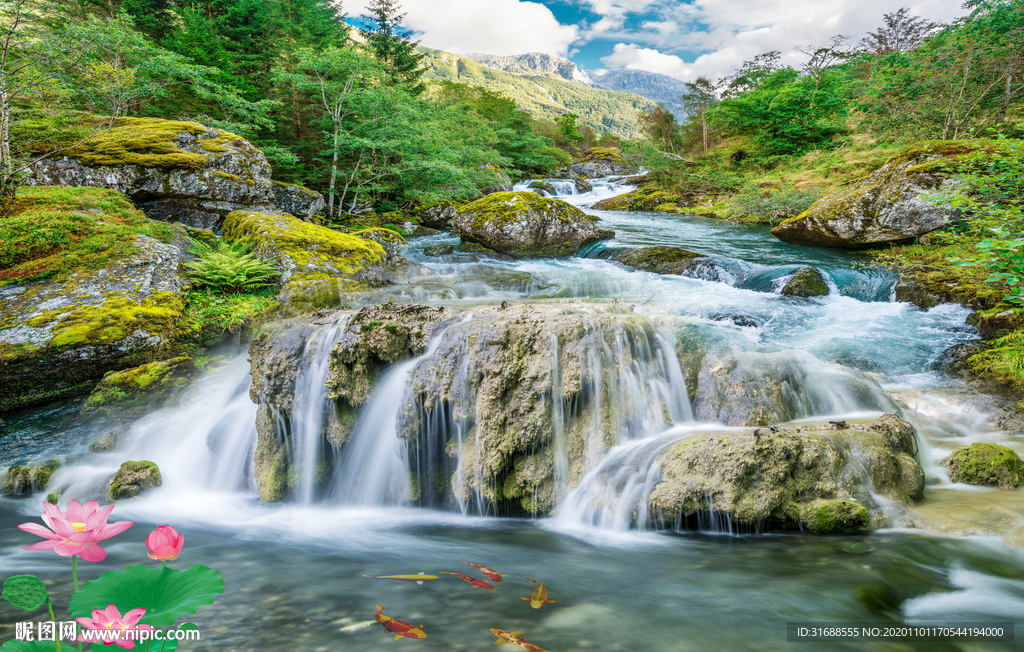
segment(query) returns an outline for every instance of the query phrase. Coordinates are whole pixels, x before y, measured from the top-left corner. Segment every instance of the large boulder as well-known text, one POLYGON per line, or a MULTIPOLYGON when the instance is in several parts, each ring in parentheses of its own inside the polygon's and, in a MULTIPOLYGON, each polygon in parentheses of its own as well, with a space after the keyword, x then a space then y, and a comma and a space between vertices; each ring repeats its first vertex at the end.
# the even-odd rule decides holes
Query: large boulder
POLYGON ((498 192, 507 192, 513 190, 513 183, 511 178, 498 166, 484 164, 482 167, 486 173, 493 178, 493 184, 481 190, 481 194, 485 195, 498 192))
POLYGON ((443 200, 422 205, 410 211, 417 219, 420 225, 432 229, 445 229, 449 228, 450 222, 456 216, 458 208, 464 203, 450 200, 443 200))
POLYGON ((783 222, 772 230, 773 235, 783 241, 798 244, 858 249, 910 242, 915 238, 949 225, 959 219, 959 212, 928 201, 928 196, 956 184, 956 179, 937 165, 943 153, 962 153, 962 145, 957 148, 915 148, 892 158, 881 168, 853 186, 829 195, 817 201, 804 213, 783 222))
POLYGON ((20 496, 43 492, 47 487, 50 478, 54 471, 62 465, 58 459, 50 459, 37 466, 23 465, 9 467, 6 474, 2 493, 6 495, 20 496))
POLYGON ((531 192, 501 192, 494 193, 460 208, 452 224, 453 231, 465 241, 477 243, 494 251, 516 258, 570 256, 589 243, 612 237, 615 233, 597 228, 598 218, 586 214, 578 208, 558 199, 546 198, 531 192))
POLYGON ((694 519, 709 511, 729 518, 733 524, 755 528, 797 529, 803 524, 816 532, 837 532, 853 530, 868 525, 857 506, 872 510, 878 525, 886 525, 876 493, 905 505, 922 499, 926 476, 917 461, 902 448, 898 448, 869 422, 835 425, 827 422, 794 424, 749 432, 700 432, 671 446, 660 460, 662 478, 649 496, 650 510, 667 524, 694 519), (836 499, 855 503, 846 507, 830 502, 836 499))
POLYGON ((824 296, 829 294, 830 290, 821 272, 814 267, 804 267, 795 271, 780 292, 783 296, 808 297, 824 296))
POLYGON ((377 227, 356 231, 349 233, 353 236, 372 241, 378 243, 385 249, 389 262, 395 257, 399 256, 407 247, 407 242, 399 233, 386 228, 377 227))
POLYGON ((108 480, 106 498, 110 501, 115 501, 133 498, 150 489, 162 485, 162 479, 159 467, 153 462, 146 460, 124 462, 113 476, 108 480))
POLYGON ((616 261, 634 268, 659 274, 683 275, 696 269, 706 262, 706 256, 677 247, 663 246, 652 246, 650 247, 640 247, 629 250, 615 258, 616 261))
POLYGON ((136 413, 164 405, 178 395, 189 383, 196 371, 193 358, 182 356, 163 361, 157 361, 126 370, 108 372, 93 390, 84 405, 82 412, 136 413))
POLYGON ((387 254, 384 248, 377 242, 305 222, 288 214, 275 212, 269 213, 238 211, 228 215, 223 224, 225 240, 251 246, 256 256, 276 263, 282 271, 282 287, 279 298, 282 302, 300 307, 323 307, 340 303, 340 293, 356 287, 361 283, 379 283, 383 281, 387 254))
POLYGON ((77 148, 35 163, 26 182, 31 185, 86 186, 108 188, 128 194, 151 219, 182 222, 190 226, 216 229, 228 213, 237 210, 283 210, 306 218, 324 207, 323 197, 311 190, 276 184, 271 181, 272 170, 263 153, 245 139, 229 132, 209 128, 194 122, 125 117, 117 119, 111 131, 102 130, 98 136, 77 148))
POLYGON ((947 468, 951 480, 970 484, 996 486, 1006 489, 1011 489, 1024 484, 1024 463, 1015 451, 1007 447, 992 443, 975 443, 970 445, 956 448, 945 458, 938 462, 947 468))
POLYGON ((184 314, 184 303, 189 284, 181 268, 190 242, 184 229, 165 223, 148 221, 123 194, 101 189, 32 188, 19 195, 19 212, 1 225, 9 246, 24 249, 3 252, 7 267, 0 275, 0 317, 0 412, 87 393, 104 374, 177 355, 195 334, 184 314), (36 252, 28 245, 19 245, 25 233, 34 238, 57 238, 36 252), (73 230, 77 237, 61 240, 61 231, 73 230))

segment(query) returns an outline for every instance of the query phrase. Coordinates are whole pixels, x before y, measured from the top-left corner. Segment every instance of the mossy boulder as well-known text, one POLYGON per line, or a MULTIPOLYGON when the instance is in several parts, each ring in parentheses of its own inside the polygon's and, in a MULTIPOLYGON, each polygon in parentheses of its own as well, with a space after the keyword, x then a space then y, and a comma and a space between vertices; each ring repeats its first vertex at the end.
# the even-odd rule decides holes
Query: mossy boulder
POLYGON ((680 205, 684 206, 690 203, 686 198, 681 195, 649 187, 641 187, 623 194, 600 201, 593 205, 596 210, 666 212, 675 213, 680 211, 680 205))
POLYGON ((659 274, 670 274, 681 275, 694 269, 707 261, 706 257, 702 254, 692 252, 678 247, 662 246, 653 246, 649 247, 640 247, 629 250, 615 258, 616 261, 634 268, 659 274))
POLYGON ((51 476, 61 465, 60 461, 56 459, 50 459, 37 466, 11 466, 6 473, 3 491, 5 495, 19 496, 45 492, 51 476))
POLYGON ((389 229, 379 227, 350 232, 350 235, 372 241, 381 245, 385 250, 389 260, 393 257, 400 255, 407 247, 407 241, 398 233, 389 229))
POLYGON ((320 193, 300 185, 273 181, 272 187, 274 208, 279 211, 287 213, 306 220, 326 209, 326 201, 320 193))
POLYGON ((561 200, 543 197, 531 192, 497 192, 460 208, 452 224, 453 231, 465 241, 477 243, 493 251, 516 258, 545 257, 564 257, 572 255, 588 244, 610 237, 597 227, 598 218, 586 214, 578 208, 561 200))
POLYGON ((918 237, 949 225, 959 219, 958 212, 928 201, 928 196, 956 184, 955 178, 935 162, 947 156, 962 154, 962 144, 935 143, 930 147, 915 147, 893 157, 881 168, 851 187, 829 195, 817 201, 806 211, 783 222, 772 230, 772 234, 783 241, 798 244, 859 249, 911 242, 918 237))
POLYGON ((576 179, 575 184, 577 191, 580 194, 593 191, 593 185, 588 180, 582 179, 576 179))
POLYGON ((124 462, 119 469, 109 480, 107 486, 107 496, 111 501, 115 501, 133 498, 150 489, 162 485, 162 480, 159 468, 155 463, 147 460, 124 462))
POLYGON ((341 301, 341 293, 351 289, 365 287, 365 283, 377 284, 383 281, 387 254, 383 246, 374 241, 306 222, 284 213, 266 213, 237 211, 228 215, 224 222, 224 237, 227 241, 249 245, 258 257, 275 262, 282 271, 280 301, 297 308, 312 308, 336 305, 341 301))
MULTIPOLYGON (((127 117, 118 119, 110 132, 104 131, 78 148, 34 164, 28 184, 103 187, 128 194, 151 219, 184 222, 190 226, 216 229, 227 214, 235 210, 274 210, 276 185, 270 181, 272 170, 262 152, 243 138, 228 132, 209 128, 194 122, 127 117)), ((293 194, 281 188, 282 206, 292 208, 300 206, 293 194)), ((308 200, 300 211, 305 217, 309 207, 308 200)))
POLYGON ((540 191, 540 195, 545 193, 549 196, 555 196, 558 194, 556 188, 549 182, 541 180, 530 181, 528 185, 529 190, 540 191))
POLYGON ((179 394, 189 383, 196 371, 193 358, 181 356, 164 361, 157 361, 126 370, 108 372, 92 392, 83 406, 83 412, 95 412, 124 413, 138 412, 162 406, 179 394))
POLYGON ((458 208, 465 203, 449 200, 440 201, 424 204, 416 208, 412 212, 421 226, 433 229, 447 229, 451 221, 456 215, 458 208))
POLYGON ((1024 463, 1015 451, 1007 447, 992 443, 974 443, 969 446, 956 448, 945 458, 938 462, 946 468, 952 481, 978 485, 996 486, 1006 489, 1011 489, 1024 484, 1024 463))
POLYGON ((869 524, 868 510, 862 505, 852 500, 840 499, 824 499, 813 501, 804 507, 800 515, 800 524, 803 529, 820 534, 851 534, 859 532, 867 528, 869 524))
POLYGON ((425 256, 436 257, 444 256, 453 254, 455 249, 454 245, 436 245, 434 246, 424 248, 423 252, 425 256))
POLYGON ((814 267, 804 267, 797 270, 781 290, 782 296, 809 297, 825 296, 829 294, 830 290, 821 272, 814 267))
POLYGON ((669 524, 696 518, 707 512, 728 516, 734 524, 757 528, 797 529, 801 526, 816 531, 828 531, 824 523, 834 516, 844 523, 860 523, 862 512, 854 506, 845 507, 820 501, 853 501, 873 510, 880 526, 884 516, 872 492, 906 505, 922 498, 925 476, 918 462, 909 454, 892 447, 886 438, 867 423, 855 423, 838 430, 828 423, 800 423, 751 432, 701 432, 670 447, 661 459, 662 479, 650 495, 650 509, 669 524))
POLYGON ((507 173, 496 165, 484 164, 480 167, 494 180, 489 186, 481 190, 481 194, 486 195, 499 192, 507 192, 513 190, 513 182, 507 173))
POLYGON ((20 194, 15 214, 0 224, 0 257, 7 268, 0 275, 0 412, 89 392, 105 373, 171 357, 192 346, 193 326, 184 316, 184 301, 189 285, 181 267, 191 241, 183 228, 146 219, 125 196, 114 191, 89 188, 31 188, 20 194))

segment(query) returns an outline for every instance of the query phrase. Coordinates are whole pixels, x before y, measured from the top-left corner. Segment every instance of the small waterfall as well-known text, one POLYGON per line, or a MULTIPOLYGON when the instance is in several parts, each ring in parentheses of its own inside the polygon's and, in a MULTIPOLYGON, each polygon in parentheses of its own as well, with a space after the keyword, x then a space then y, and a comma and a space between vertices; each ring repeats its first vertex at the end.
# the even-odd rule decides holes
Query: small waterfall
POLYGON ((561 198, 579 195, 575 180, 569 179, 537 179, 535 180, 527 180, 518 182, 513 186, 513 190, 519 192, 533 192, 541 195, 545 197, 556 197, 561 198))

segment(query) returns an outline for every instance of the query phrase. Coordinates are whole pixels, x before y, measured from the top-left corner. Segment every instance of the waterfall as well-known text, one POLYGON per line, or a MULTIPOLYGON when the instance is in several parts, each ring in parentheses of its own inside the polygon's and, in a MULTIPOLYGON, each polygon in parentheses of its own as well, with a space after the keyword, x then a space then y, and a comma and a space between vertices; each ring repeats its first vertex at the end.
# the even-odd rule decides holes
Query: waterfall
POLYGON ((519 192, 533 192, 541 195, 545 197, 556 197, 561 198, 579 195, 575 180, 569 179, 537 179, 535 180, 527 180, 518 182, 513 186, 513 190, 519 192), (541 186, 546 186, 554 190, 553 193, 541 186))

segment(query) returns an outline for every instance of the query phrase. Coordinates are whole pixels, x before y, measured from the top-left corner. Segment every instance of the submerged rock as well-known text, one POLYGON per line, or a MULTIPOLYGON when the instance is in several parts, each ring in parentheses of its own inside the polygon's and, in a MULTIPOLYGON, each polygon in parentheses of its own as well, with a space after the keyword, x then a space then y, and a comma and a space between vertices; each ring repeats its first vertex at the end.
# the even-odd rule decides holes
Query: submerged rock
POLYGON ((27 182, 31 185, 91 186, 117 190, 130 196, 150 219, 182 222, 194 227, 218 228, 226 215, 235 210, 283 210, 306 218, 324 207, 323 196, 308 189, 272 183, 271 168, 262 152, 240 136, 191 122, 144 118, 124 117, 117 119, 111 132, 101 131, 97 137, 62 155, 44 159, 34 164, 27 182))
POLYGON ((371 239, 365 239, 308 223, 284 213, 239 212, 228 214, 223 224, 225 241, 250 245, 256 256, 276 263, 282 271, 280 301, 293 306, 310 308, 339 305, 341 292, 359 286, 360 282, 379 283, 383 281, 387 254, 383 246, 371 239))
POLYGON ((89 396, 83 407, 83 412, 140 412, 162 406, 179 394, 188 384, 196 370, 194 360, 189 357, 179 357, 168 360, 149 363, 132 369, 107 373, 89 396))
POLYGON ((453 254, 455 249, 455 245, 438 245, 424 248, 423 252, 425 256, 436 257, 444 256, 453 254))
POLYGON ((617 262, 645 271, 661 274, 672 274, 681 275, 694 270, 706 261, 705 255, 688 251, 682 248, 666 246, 652 246, 632 249, 614 258, 617 262))
POLYGON ((783 296, 809 297, 824 296, 829 294, 830 290, 823 276, 819 270, 811 267, 804 267, 797 270, 792 277, 780 291, 783 296))
POLYGON ((124 462, 119 469, 109 480, 107 486, 107 497, 112 501, 122 500, 135 497, 148 490, 162 484, 162 479, 158 466, 153 462, 146 460, 124 462))
POLYGON ((38 466, 13 466, 8 469, 5 478, 3 492, 6 495, 19 496, 45 492, 51 476, 61 465, 60 461, 56 459, 51 459, 38 466))
POLYGON ((907 505, 923 497, 925 476, 918 462, 909 454, 892 447, 883 434, 860 423, 835 431, 830 424, 802 423, 748 433, 720 432, 699 433, 672 446, 661 459, 662 479, 650 496, 650 509, 669 525, 709 512, 727 516, 734 524, 755 527, 797 529, 802 522, 815 531, 829 531, 828 520, 837 519, 843 524, 860 523, 860 510, 853 506, 839 509, 832 500, 854 501, 862 506, 877 508, 872 491, 907 505))
POLYGON ((587 244, 611 237, 614 233, 600 230, 596 225, 598 218, 586 215, 583 211, 561 200, 543 197, 531 192, 504 192, 492 194, 460 208, 452 223, 453 231, 465 241, 474 242, 499 253, 517 258, 570 256, 587 244))
POLYGON ((978 485, 997 486, 1004 489, 1011 489, 1024 484, 1024 463, 1015 451, 1007 447, 992 443, 974 443, 969 446, 956 448, 947 457, 938 461, 947 469, 952 481, 978 485))
POLYGON ((938 157, 963 153, 963 142, 940 143, 936 148, 923 147, 915 148, 891 158, 884 166, 852 187, 829 195, 817 201, 804 213, 784 221, 772 230, 773 235, 783 241, 798 244, 848 248, 868 248, 891 244, 911 242, 914 238, 947 226, 959 219, 959 212, 927 201, 928 195, 947 188, 956 183, 955 179, 931 163, 938 157))
POLYGON ((867 528, 869 523, 868 509, 852 500, 844 499, 822 499, 813 501, 804 507, 800 515, 800 524, 803 529, 820 534, 850 534, 858 532, 867 528))

